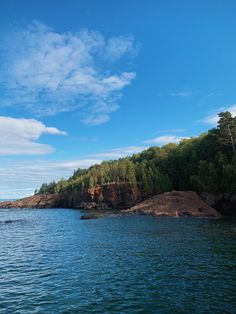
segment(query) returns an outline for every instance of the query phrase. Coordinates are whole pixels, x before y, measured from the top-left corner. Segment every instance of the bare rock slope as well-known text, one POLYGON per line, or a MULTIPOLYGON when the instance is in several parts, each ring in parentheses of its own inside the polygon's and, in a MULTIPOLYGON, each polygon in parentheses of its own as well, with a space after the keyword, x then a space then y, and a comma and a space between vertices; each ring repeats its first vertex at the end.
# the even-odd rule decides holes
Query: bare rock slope
POLYGON ((195 192, 189 191, 171 191, 173 192, 168 192, 158 195, 151 197, 122 212, 129 214, 140 214, 158 216, 167 216, 174 217, 189 216, 202 218, 204 217, 208 218, 213 217, 220 217, 220 215, 217 211, 201 200, 195 192))

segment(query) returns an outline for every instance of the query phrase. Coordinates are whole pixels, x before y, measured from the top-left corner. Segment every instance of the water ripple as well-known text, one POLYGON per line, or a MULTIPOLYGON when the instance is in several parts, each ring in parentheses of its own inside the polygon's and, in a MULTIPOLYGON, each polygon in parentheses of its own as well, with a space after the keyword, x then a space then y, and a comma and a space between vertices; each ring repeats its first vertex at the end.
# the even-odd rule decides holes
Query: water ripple
POLYGON ((0 210, 0 313, 148 313, 220 313, 236 313, 236 302, 235 293, 236 275, 235 220, 210 220, 178 219, 143 217, 112 217, 94 220, 80 220, 80 211, 66 209, 56 209, 52 210, 0 210))

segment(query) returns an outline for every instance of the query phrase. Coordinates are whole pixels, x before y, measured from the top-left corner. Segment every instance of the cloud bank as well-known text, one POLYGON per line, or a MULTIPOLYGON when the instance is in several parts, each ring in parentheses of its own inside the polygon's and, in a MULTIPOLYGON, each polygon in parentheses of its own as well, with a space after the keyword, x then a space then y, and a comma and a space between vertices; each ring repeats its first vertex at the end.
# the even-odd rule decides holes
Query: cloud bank
MULTIPOLYGON (((40 187, 43 182, 50 182, 54 180, 56 181, 62 178, 62 177, 67 178, 71 176, 74 169, 83 168, 87 168, 92 165, 101 163, 104 160, 116 159, 137 153, 148 147, 136 146, 132 146, 130 147, 126 147, 113 149, 104 152, 91 155, 81 159, 52 161, 36 159, 28 160, 2 160, 0 167, 0 199, 7 199, 18 198, 28 196, 33 194, 35 189, 40 187)), ((50 130, 55 128, 46 128, 50 130)), ((53 130, 51 134, 55 134, 53 130)))
POLYGON ((86 168, 96 163, 100 163, 100 160, 92 159, 80 159, 82 160, 54 161, 33 160, 21 161, 3 160, 0 166, 0 199, 7 199, 18 198, 28 196, 33 194, 35 189, 40 187, 43 182, 50 182, 53 180, 58 180, 62 178, 62 177, 67 178, 72 175, 74 169, 81 168, 86 168))
MULTIPOLYGON (((67 178, 71 176, 74 169, 83 168, 87 168, 92 165, 101 163, 104 160, 116 159, 137 153, 148 147, 136 146, 130 146, 132 147, 127 147, 112 149, 111 150, 91 155, 81 159, 63 160, 52 161, 37 159, 14 161, 16 160, 2 159, 0 166, 0 199, 6 199, 19 198, 31 195, 33 194, 35 189, 40 187, 43 182, 49 182, 63 178, 61 177, 67 178)), ((48 128, 51 135, 58 131, 51 131, 55 128, 48 128)))
POLYGON ((106 39, 101 33, 85 30, 73 33, 69 32, 59 33, 41 22, 34 22, 29 25, 9 31, 3 42, 3 48, 1 48, 0 86, 0 107, 12 107, 26 110, 37 116, 52 115, 80 108, 81 119, 88 125, 94 125, 103 123, 109 120, 110 114, 118 109, 118 101, 121 97, 123 89, 132 82, 135 77, 134 71, 114 71, 116 63, 119 70, 121 66, 121 59, 133 58, 137 53, 132 36, 117 37, 106 39))
POLYGON ((58 130, 57 128, 45 126, 42 122, 34 119, 19 119, 8 117, 0 116, 0 156, 9 155, 28 155, 45 154, 50 153, 55 150, 50 145, 42 144, 37 142, 41 135, 45 134, 58 135, 66 135, 66 132, 58 130))

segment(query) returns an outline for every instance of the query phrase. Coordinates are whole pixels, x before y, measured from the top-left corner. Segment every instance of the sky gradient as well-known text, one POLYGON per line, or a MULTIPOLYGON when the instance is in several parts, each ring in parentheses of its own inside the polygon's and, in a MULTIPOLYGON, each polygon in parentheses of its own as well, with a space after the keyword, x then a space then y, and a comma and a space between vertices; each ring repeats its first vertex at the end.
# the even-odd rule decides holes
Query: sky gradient
POLYGON ((236 115, 235 71, 236 67, 236 2, 228 0, 185 1, 131 0, 90 0, 44 1, 9 0, 0 3, 0 199, 15 198, 31 195, 43 182, 70 176, 73 170, 79 167, 87 167, 104 159, 108 160, 133 154, 153 145, 163 145, 169 142, 178 142, 183 138, 196 136, 216 125, 218 111, 229 110, 236 115))

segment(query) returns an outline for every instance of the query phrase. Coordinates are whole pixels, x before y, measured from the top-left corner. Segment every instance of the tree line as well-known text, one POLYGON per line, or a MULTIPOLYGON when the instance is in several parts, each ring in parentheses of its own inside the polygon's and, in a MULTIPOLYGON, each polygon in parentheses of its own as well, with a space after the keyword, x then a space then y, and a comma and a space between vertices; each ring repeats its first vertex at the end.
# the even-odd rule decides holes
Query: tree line
POLYGON ((62 179, 57 182, 43 183, 36 194, 47 194, 66 192, 82 192, 92 187, 114 183, 119 184, 127 183, 139 187, 144 195, 150 195, 154 193, 160 193, 172 190, 193 190, 199 193, 205 191, 215 193, 221 192, 226 193, 236 192, 236 118, 232 116, 230 112, 223 112, 219 114, 219 119, 217 127, 210 130, 206 133, 201 134, 200 136, 182 140, 179 144, 170 143, 162 147, 152 147, 138 154, 132 156, 110 161, 105 161, 98 165, 94 165, 87 169, 77 169, 68 180, 62 179))

